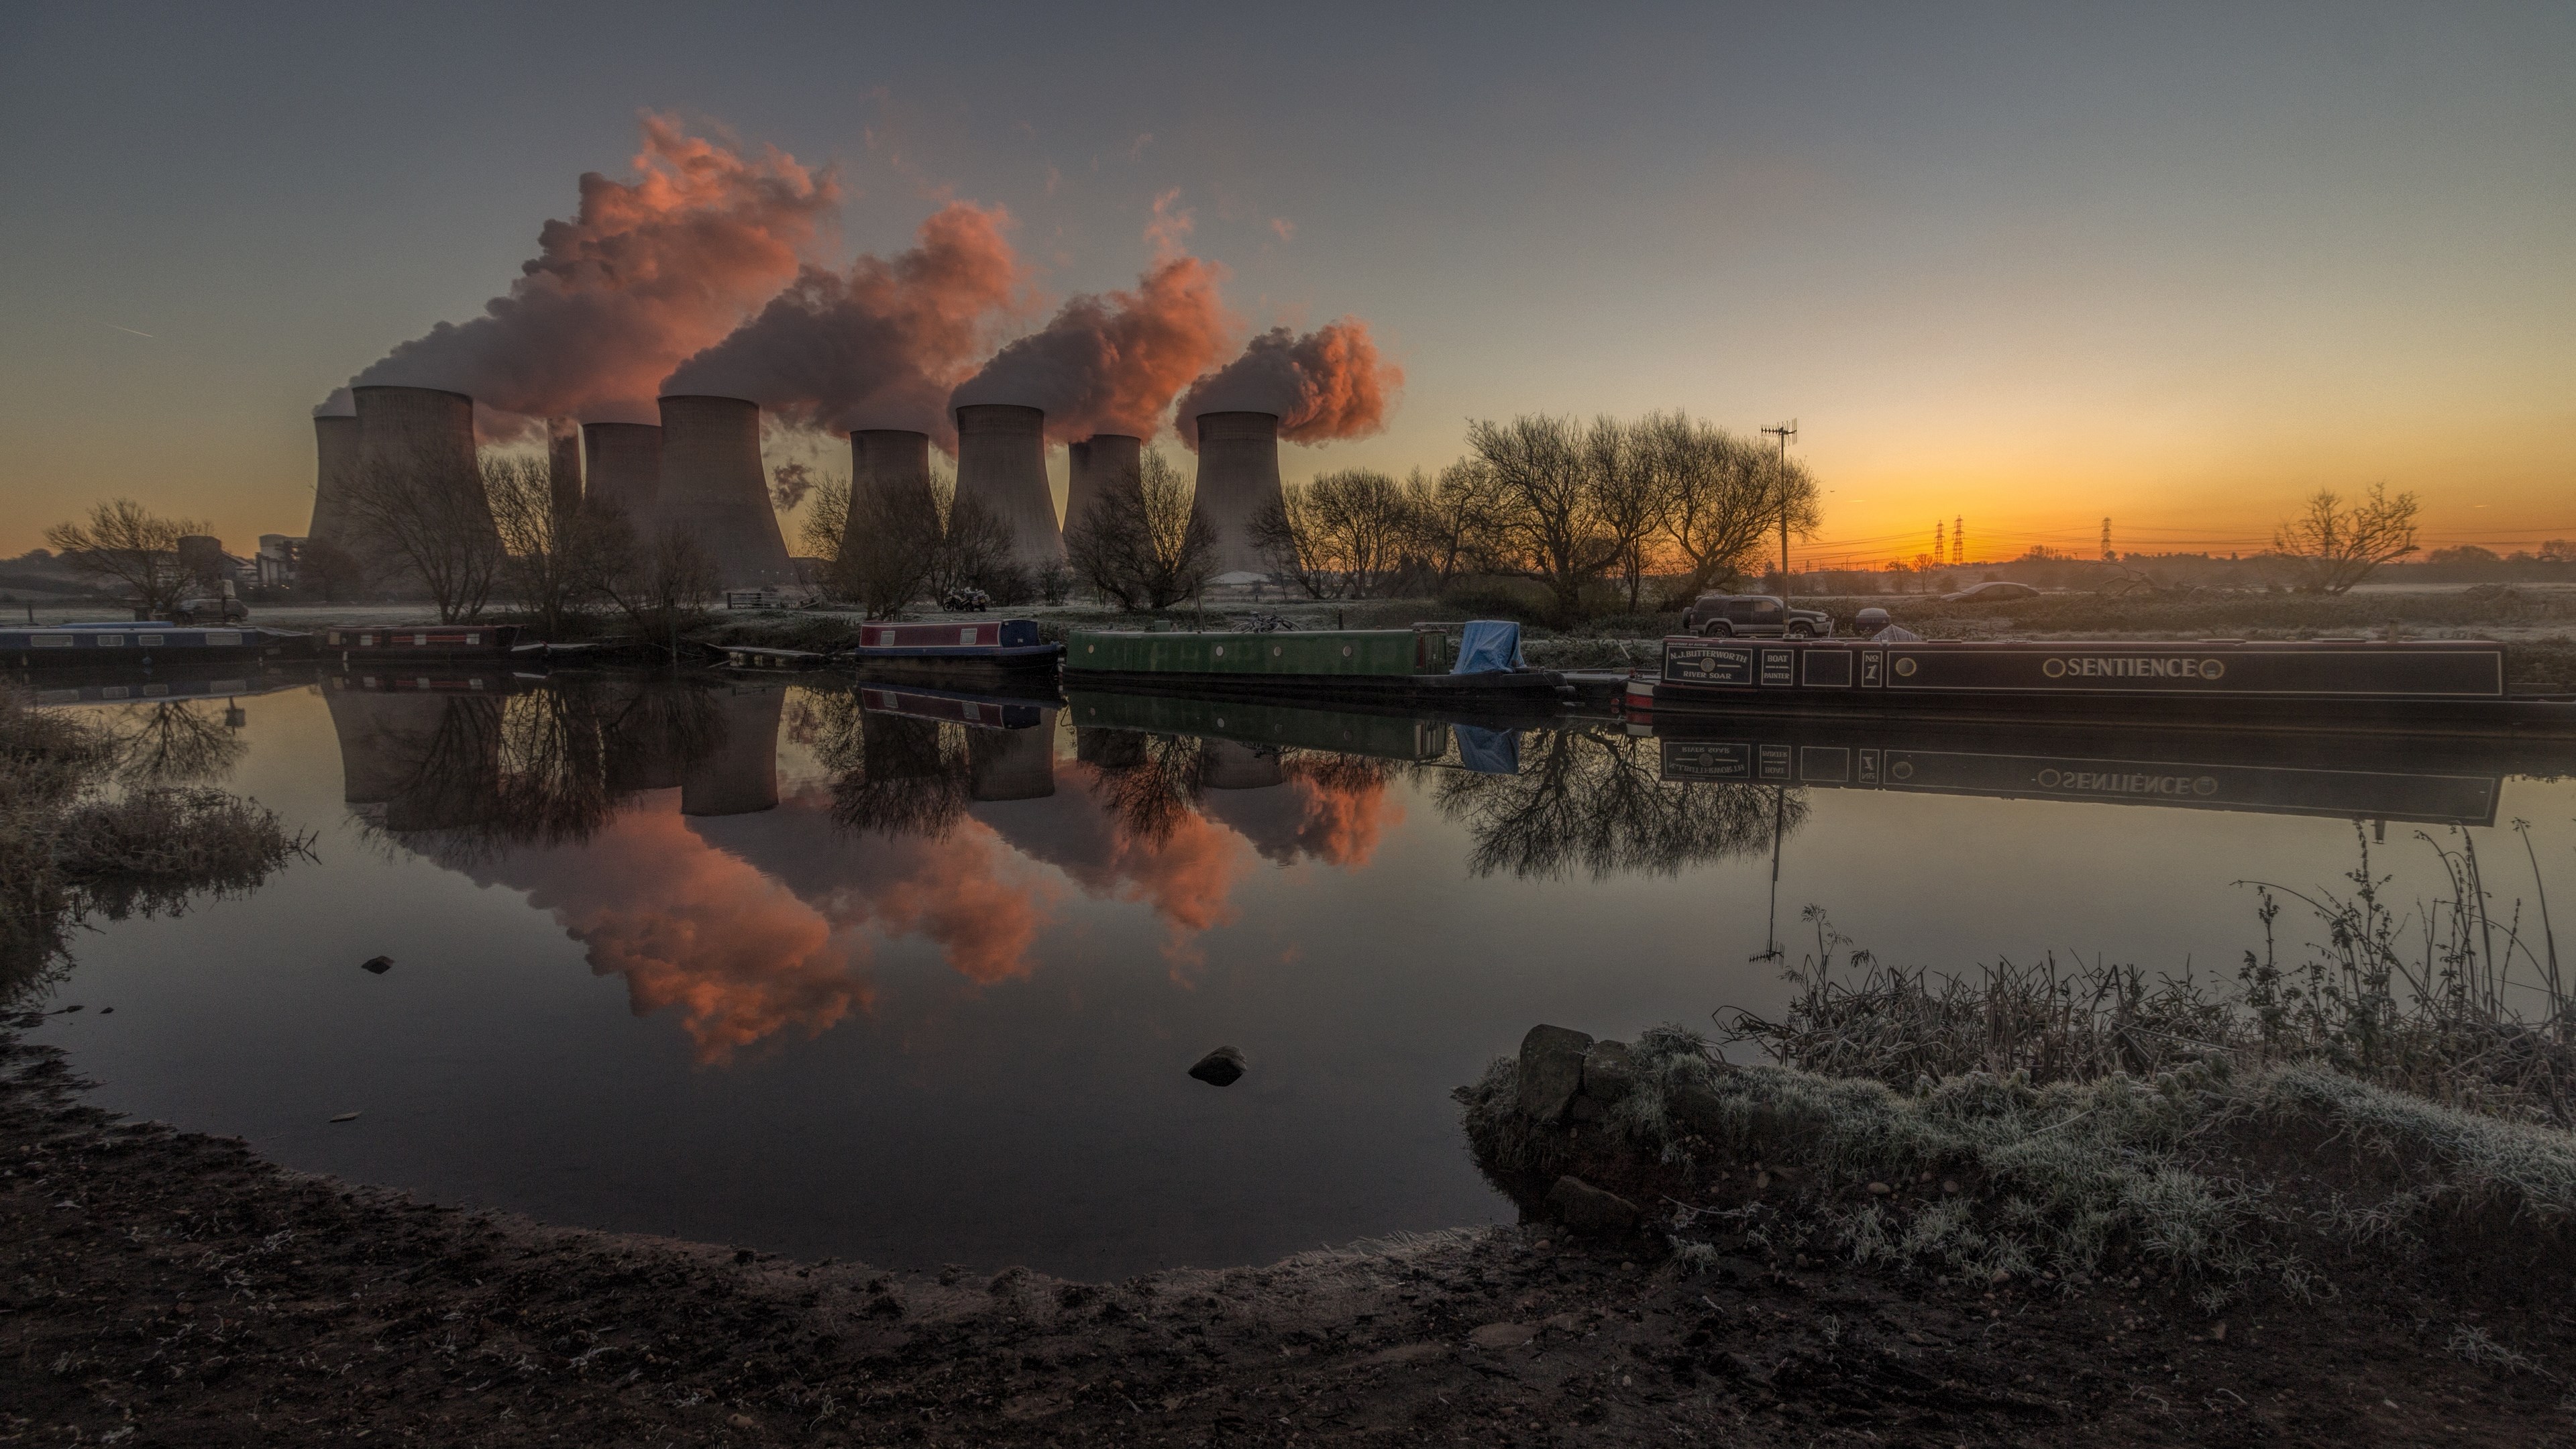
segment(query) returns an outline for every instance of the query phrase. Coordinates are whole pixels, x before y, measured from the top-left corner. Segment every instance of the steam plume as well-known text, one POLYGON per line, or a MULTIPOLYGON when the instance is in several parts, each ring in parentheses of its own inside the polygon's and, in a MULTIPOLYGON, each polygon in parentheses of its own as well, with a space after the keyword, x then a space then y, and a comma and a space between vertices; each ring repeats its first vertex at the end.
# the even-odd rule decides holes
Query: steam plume
POLYGON ((1176 425, 1184 442, 1195 448, 1199 413, 1247 410, 1278 415, 1282 441, 1306 443, 1362 437, 1383 430, 1389 406, 1403 384, 1402 370, 1381 358, 1364 321, 1346 316, 1300 338, 1283 326, 1254 337, 1236 361, 1195 381, 1180 400, 1176 425))
POLYGON ((471 394, 488 407, 529 417, 572 416, 588 421, 655 421, 656 386, 677 362, 713 342, 792 276, 838 202, 838 187, 830 172, 813 173, 773 147, 750 159, 731 147, 687 134, 675 119, 647 114, 633 182, 584 173, 574 220, 549 220, 539 234, 540 251, 505 295, 487 303, 484 315, 460 324, 442 323, 365 370, 354 382, 434 387, 471 394))
POLYGON ((1104 433, 1152 438, 1173 395, 1218 357, 1227 327, 1217 290, 1222 268, 1183 254, 1164 259, 1143 273, 1135 290, 1076 296, 1040 331, 1010 343, 954 393, 950 404, 1013 403, 1044 409, 1048 437, 1062 442, 1104 433))
POLYGON ((971 365, 988 319, 1011 302, 1023 272, 1004 236, 1008 213, 959 202, 944 207, 922 223, 915 246, 890 260, 862 255, 845 274, 809 265, 750 322, 678 365, 660 390, 749 398, 785 422, 843 433, 859 428, 886 427, 923 431, 953 446, 953 424, 946 409, 947 393, 971 365))

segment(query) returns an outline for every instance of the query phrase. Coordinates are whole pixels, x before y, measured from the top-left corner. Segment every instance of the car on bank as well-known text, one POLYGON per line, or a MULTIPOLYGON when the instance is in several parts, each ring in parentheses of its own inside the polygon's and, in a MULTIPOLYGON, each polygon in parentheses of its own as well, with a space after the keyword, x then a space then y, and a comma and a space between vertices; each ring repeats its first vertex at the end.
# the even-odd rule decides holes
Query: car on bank
POLYGON ((1835 627, 1831 616, 1821 611, 1791 607, 1775 596, 1709 593, 1699 596, 1683 614, 1686 631, 1710 637, 1764 637, 1807 638, 1831 636, 1835 627))

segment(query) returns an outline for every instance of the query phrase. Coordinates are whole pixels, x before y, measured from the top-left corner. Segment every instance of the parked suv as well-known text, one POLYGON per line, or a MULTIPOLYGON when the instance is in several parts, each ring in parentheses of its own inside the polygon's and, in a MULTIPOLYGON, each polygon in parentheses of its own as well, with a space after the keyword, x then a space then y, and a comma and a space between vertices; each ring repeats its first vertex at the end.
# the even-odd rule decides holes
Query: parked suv
POLYGON ((1830 636, 1833 631, 1832 617, 1824 612, 1790 607, 1776 596, 1712 594, 1701 595, 1684 614, 1684 625, 1690 632, 1716 637, 1736 636, 1804 638, 1830 636))

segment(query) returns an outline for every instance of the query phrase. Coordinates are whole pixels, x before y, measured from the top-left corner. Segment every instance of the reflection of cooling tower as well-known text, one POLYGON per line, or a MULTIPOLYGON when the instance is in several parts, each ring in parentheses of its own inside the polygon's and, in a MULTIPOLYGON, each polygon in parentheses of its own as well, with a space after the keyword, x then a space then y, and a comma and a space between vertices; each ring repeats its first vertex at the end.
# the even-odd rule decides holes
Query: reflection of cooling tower
POLYGON ((937 721, 906 717, 880 711, 865 714, 862 725, 862 772, 867 782, 879 782, 936 778, 944 769, 937 721))
POLYGON ((860 497, 872 493, 907 496, 926 509, 933 501, 929 472, 929 440, 926 434, 907 430, 869 429, 854 431, 850 437, 852 452, 852 506, 848 512, 843 544, 845 557, 856 540, 853 530, 860 526, 863 511, 855 505, 860 497))
POLYGON ((1036 727, 1010 730, 971 729, 967 733, 967 748, 970 767, 970 797, 977 801, 1000 801, 1042 798, 1054 795, 1053 748, 1056 710, 1041 710, 1043 722, 1036 727))
MULTIPOLYGON (((387 486, 408 490, 455 489, 485 530, 491 527, 482 492, 475 446, 472 399, 464 394, 434 389, 378 385, 352 388, 359 428, 358 478, 363 489, 387 486)), ((359 530, 362 544, 381 544, 364 538, 364 527, 359 530)))
POLYGON ((1197 415, 1199 463, 1192 512, 1205 520, 1215 539, 1215 566, 1219 573, 1242 571, 1266 572, 1269 566, 1252 543, 1251 526, 1264 511, 1283 500, 1278 461, 1278 416, 1260 412, 1214 412, 1197 415))
POLYGON ((1274 750, 1265 750, 1229 741, 1209 739, 1202 743, 1201 779, 1206 788, 1226 790, 1262 789, 1280 785, 1283 781, 1279 753, 1274 750))
POLYGON ((959 435, 957 500, 975 499, 1013 530, 1018 561, 1032 569, 1064 559, 1063 542, 1046 473, 1042 410, 1002 403, 959 406, 955 411, 959 435))
POLYGON ((1111 769, 1131 767, 1145 762, 1147 736, 1136 731, 1091 727, 1077 727, 1075 732, 1076 758, 1080 762, 1111 769))
POLYGON ((447 698, 433 693, 404 693, 359 689, 345 679, 326 680, 323 693, 339 747, 344 778, 344 802, 354 805, 381 805, 392 801, 411 787, 436 736, 446 710, 447 698))
POLYGON ((557 518, 569 518, 578 510, 583 498, 582 440, 578 424, 570 418, 551 418, 547 420, 550 499, 557 518))
POLYGON ((1091 505, 1111 483, 1122 476, 1141 477, 1141 440, 1131 435, 1098 435, 1069 445, 1069 482, 1064 522, 1068 531, 1085 517, 1091 505))
POLYGON ((658 508, 663 532, 692 540, 708 557, 725 587, 745 587, 788 582, 793 574, 769 494, 761 457, 759 409, 753 402, 732 398, 686 395, 659 398, 662 422, 662 465, 658 508))
POLYGON ((613 506, 624 514, 639 541, 654 537, 663 448, 660 426, 623 423, 591 423, 583 427, 586 456, 586 500, 594 507, 613 506))
POLYGON ((359 421, 354 415, 327 415, 314 417, 318 464, 314 506, 308 532, 308 543, 329 544, 345 551, 353 546, 356 525, 349 496, 358 464, 360 447, 359 421))
POLYGON ((719 699, 725 734, 722 745, 687 768, 682 779, 681 811, 686 816, 716 816, 755 813, 776 808, 779 800, 776 763, 777 741, 785 697, 784 690, 752 690, 719 699))

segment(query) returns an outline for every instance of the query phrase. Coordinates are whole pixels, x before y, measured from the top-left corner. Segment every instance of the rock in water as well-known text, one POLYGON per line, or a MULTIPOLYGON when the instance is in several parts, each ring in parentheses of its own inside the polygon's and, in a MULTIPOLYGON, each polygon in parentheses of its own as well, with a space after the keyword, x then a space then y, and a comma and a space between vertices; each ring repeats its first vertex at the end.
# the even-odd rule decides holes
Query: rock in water
POLYGON ((1585 1052, 1594 1040, 1587 1034, 1546 1024, 1533 1027, 1522 1042, 1519 1060, 1519 1108, 1524 1115, 1543 1123, 1560 1119, 1582 1085, 1585 1052))
POLYGON ((1638 1208, 1623 1197, 1594 1187, 1572 1176, 1560 1176, 1550 1191, 1546 1201, 1568 1228, 1583 1232, 1624 1232, 1634 1228, 1638 1218, 1638 1208))
POLYGON ((1247 1065, 1244 1055, 1233 1046, 1221 1046, 1208 1053, 1189 1069, 1188 1076, 1218 1087, 1230 1086, 1244 1075, 1247 1065))
POLYGON ((383 955, 379 955, 362 963, 362 969, 374 974, 381 975, 389 971, 394 964, 393 958, 383 955))
POLYGON ((1585 1052, 1581 1093, 1586 1097, 1607 1104, 1616 1102, 1627 1095, 1634 1085, 1635 1075, 1629 1048, 1625 1043, 1613 1040, 1601 1040, 1591 1044, 1585 1052))

